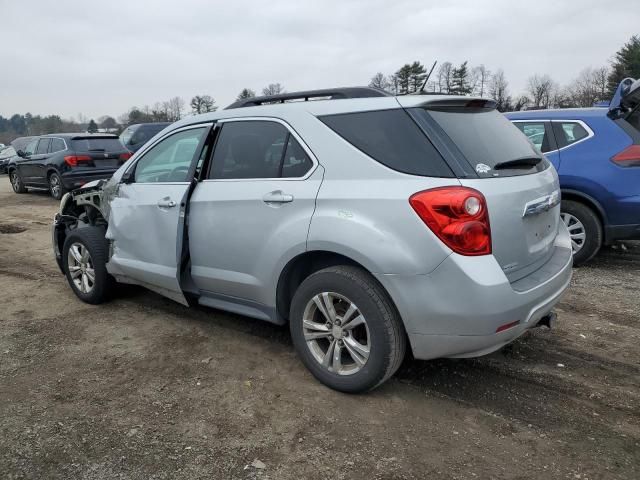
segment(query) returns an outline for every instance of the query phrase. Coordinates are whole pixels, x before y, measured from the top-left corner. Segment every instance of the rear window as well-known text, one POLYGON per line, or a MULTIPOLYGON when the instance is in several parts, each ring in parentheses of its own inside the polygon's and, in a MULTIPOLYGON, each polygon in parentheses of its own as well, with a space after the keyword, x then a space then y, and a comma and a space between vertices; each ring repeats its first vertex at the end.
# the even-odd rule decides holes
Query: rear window
POLYGON ((482 177, 510 176, 535 173, 543 170, 549 166, 548 162, 544 160, 534 166, 492 170, 499 163, 506 162, 522 158, 541 157, 540 154, 522 133, 502 114, 495 110, 475 109, 470 108, 458 109, 442 109, 438 110, 417 108, 413 110, 417 118, 426 121, 434 120, 477 173, 482 177))
POLYGON ((119 152, 125 149, 118 138, 91 138, 89 139, 78 139, 72 140, 73 149, 77 152, 89 152, 94 151, 115 152, 119 152))
POLYGON ((348 142, 378 162, 394 170, 408 174, 435 177, 454 177, 453 172, 426 136, 408 114, 402 109, 364 112, 323 116, 318 118, 348 142))

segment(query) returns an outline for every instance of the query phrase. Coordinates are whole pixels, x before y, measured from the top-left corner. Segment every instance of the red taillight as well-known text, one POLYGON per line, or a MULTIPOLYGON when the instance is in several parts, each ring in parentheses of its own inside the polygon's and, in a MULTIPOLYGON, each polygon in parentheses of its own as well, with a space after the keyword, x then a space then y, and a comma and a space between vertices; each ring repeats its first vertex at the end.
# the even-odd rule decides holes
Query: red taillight
POLYGON ((640 145, 631 145, 625 149, 614 156, 611 160, 615 163, 623 167, 636 166, 640 166, 640 145))
POLYGON ((483 195, 476 190, 467 187, 453 186, 437 188, 416 193, 410 197, 409 202, 418 215, 440 240, 457 253, 469 256, 487 255, 491 253, 491 236, 486 201, 483 195))
POLYGON ((133 155, 131 152, 127 152, 119 155, 119 159, 123 161, 125 161, 129 159, 133 155))
POLYGON ((68 156, 64 156, 64 160, 66 164, 72 167, 76 167, 79 163, 91 161, 91 157, 90 156, 82 155, 70 155, 68 156))

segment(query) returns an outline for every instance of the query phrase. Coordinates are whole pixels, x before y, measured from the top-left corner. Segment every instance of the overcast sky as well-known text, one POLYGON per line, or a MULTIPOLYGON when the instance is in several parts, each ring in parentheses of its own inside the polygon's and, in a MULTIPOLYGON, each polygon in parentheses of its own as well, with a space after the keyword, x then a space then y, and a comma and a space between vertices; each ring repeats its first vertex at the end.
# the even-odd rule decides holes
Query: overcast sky
POLYGON ((376 72, 392 73, 404 63, 417 60, 429 65, 435 60, 459 63, 467 59, 471 65, 483 64, 491 70, 504 69, 512 94, 524 90, 527 77, 534 73, 547 73, 562 84, 570 81, 582 68, 606 65, 619 47, 640 30, 640 11, 637 0, 614 2, 602 0, 561 1, 465 0, 348 0, 314 1, 294 0, 270 1, 154 0, 102 1, 0 0, 0 114, 6 116, 16 113, 53 114, 77 118, 79 113, 95 118, 106 114, 118 117, 132 106, 150 105, 177 95, 189 100, 195 94, 211 94, 221 108, 232 102, 244 86, 259 92, 268 83, 280 82, 288 91, 339 86, 365 85, 376 72))

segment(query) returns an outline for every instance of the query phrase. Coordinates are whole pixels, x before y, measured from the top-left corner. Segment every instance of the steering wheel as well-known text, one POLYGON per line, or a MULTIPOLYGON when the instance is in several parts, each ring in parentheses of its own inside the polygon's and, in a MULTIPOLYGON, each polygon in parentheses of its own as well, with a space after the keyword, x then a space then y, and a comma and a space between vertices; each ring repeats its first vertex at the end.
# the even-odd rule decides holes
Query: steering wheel
POLYGON ((189 170, 189 166, 182 165, 177 167, 176 167, 169 173, 167 182, 168 181, 185 181, 184 177, 185 177, 189 170), (176 177, 180 172, 184 172, 184 174, 181 178, 177 180, 173 177, 176 177))

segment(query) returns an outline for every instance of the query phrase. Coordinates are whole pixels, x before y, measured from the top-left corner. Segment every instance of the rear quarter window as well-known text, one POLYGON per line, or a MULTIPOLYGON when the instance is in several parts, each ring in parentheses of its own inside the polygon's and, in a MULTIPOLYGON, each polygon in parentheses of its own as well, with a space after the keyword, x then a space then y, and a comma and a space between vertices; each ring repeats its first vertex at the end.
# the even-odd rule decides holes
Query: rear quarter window
POLYGON ((409 115, 402 109, 387 110, 320 116, 322 122, 348 142, 376 161, 396 171, 413 175, 452 178, 454 174, 445 161, 426 136, 409 115))

